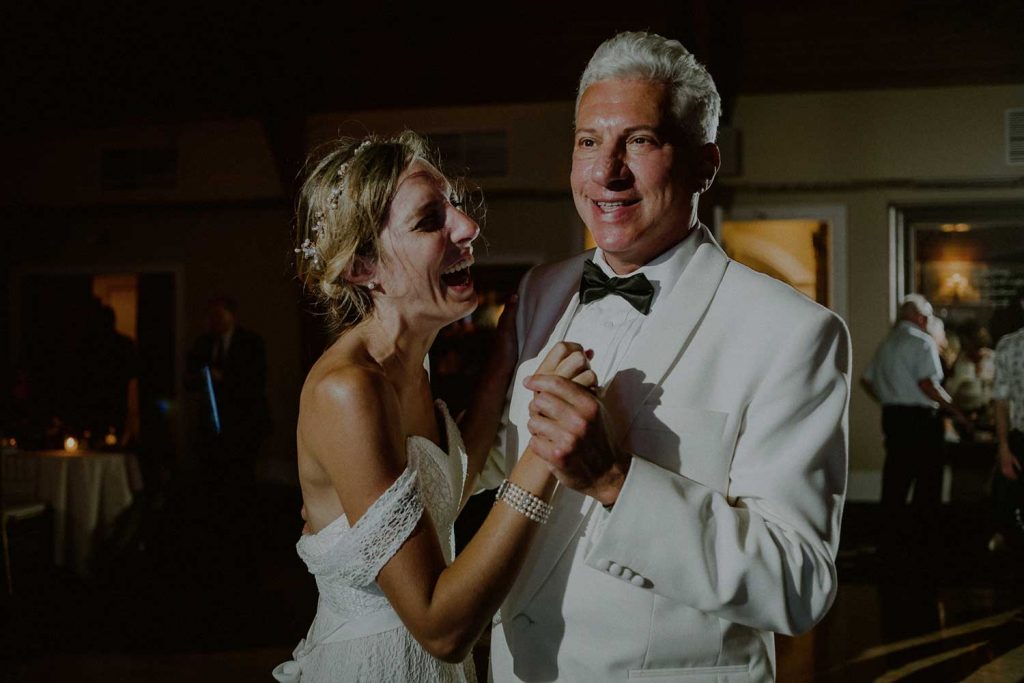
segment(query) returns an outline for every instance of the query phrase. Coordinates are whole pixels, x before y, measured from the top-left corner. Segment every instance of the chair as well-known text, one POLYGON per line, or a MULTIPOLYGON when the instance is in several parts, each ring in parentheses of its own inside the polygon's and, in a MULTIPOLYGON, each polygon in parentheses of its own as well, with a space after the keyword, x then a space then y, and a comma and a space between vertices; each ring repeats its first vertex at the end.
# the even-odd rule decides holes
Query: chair
POLYGON ((48 504, 35 498, 36 471, 37 463, 13 450, 4 449, 0 453, 0 538, 2 538, 2 548, 7 594, 13 596, 9 524, 43 516, 48 513, 48 504))

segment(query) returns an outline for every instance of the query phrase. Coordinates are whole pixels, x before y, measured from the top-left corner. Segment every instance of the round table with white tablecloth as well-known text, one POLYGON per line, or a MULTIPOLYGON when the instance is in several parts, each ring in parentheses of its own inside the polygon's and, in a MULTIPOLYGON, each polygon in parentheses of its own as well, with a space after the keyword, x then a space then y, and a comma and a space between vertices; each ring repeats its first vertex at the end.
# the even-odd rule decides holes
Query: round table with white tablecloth
POLYGON ((88 575, 93 551, 97 542, 103 539, 112 527, 118 516, 132 504, 134 492, 141 490, 141 478, 135 455, 131 453, 51 450, 47 451, 24 451, 16 455, 31 466, 35 480, 35 493, 37 498, 50 504, 54 511, 54 561, 59 566, 67 565, 80 575, 88 575))

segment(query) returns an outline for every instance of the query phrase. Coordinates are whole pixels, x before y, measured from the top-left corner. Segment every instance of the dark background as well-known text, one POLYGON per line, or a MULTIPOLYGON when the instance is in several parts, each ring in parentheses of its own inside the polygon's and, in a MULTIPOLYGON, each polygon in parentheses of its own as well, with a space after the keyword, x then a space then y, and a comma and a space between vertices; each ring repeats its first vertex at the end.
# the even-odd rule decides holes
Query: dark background
MULTIPOLYGON (((708 66, 723 96, 725 124, 729 122, 737 94, 1019 83, 1024 81, 1024 2, 1012 0, 869 0, 846 2, 723 0, 650 1, 642 3, 499 3, 457 6, 452 4, 193 2, 118 2, 6 2, 0 9, 0 118, 6 139, 121 126, 252 118, 260 120, 272 146, 279 177, 289 183, 305 155, 304 125, 310 113, 374 109, 561 101, 571 98, 585 63, 597 45, 618 30, 647 29, 680 39, 708 66)), ((23 597, 4 605, 0 634, 0 681, 5 666, 61 660, 66 681, 84 656, 104 667, 103 653, 131 653, 137 662, 165 662, 181 654, 240 651, 265 673, 302 636, 315 607, 315 588, 293 552, 299 501, 296 490, 262 487, 238 518, 225 519, 223 508, 172 479, 158 500, 149 498, 122 521, 92 582, 44 571, 45 559, 22 553, 23 597)), ((59 250, 70 239, 72 218, 82 207, 39 207, 12 199, 0 217, 0 386, 6 396, 10 374, 10 273, 33 254, 59 250), (47 226, 45 230, 11 229, 27 225, 47 226)), ((939 591, 933 583, 922 582, 890 592, 891 636, 909 636, 946 626, 935 611, 939 591)), ((987 556, 969 552, 942 566, 946 585, 1011 576, 1015 565, 981 564, 987 556)), ((881 521, 850 505, 843 539, 848 549, 869 543, 881 521)), ((847 591, 833 614, 832 639, 817 647, 840 647, 848 625, 857 623, 859 593, 847 591)), ((883 571, 847 553, 841 570, 847 579, 873 581, 883 571)), ((138 674, 138 680, 200 680, 199 671, 158 665, 162 673, 138 674)), ((950 537, 975 539, 983 512, 947 525, 950 537)), ((292 188, 257 207, 289 215, 292 188)), ((943 590, 944 609, 968 614, 977 607, 943 590)), ((131 158, 103 159, 113 179, 131 158)), ((309 317, 305 339, 323 343, 309 317)), ((993 603, 1019 605, 998 589, 993 603)), ((100 223, 117 206, 96 209, 100 223)), ((159 178, 163 168, 157 158, 151 174, 159 178)), ((155 293, 166 298, 166 282, 155 293)))

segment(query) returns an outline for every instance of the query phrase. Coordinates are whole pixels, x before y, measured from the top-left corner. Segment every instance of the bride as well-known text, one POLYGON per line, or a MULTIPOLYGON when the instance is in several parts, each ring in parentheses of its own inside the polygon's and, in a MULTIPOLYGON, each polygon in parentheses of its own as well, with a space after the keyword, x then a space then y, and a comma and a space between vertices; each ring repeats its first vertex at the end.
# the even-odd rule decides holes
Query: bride
MULTIPOLYGON (((473 489, 492 443, 517 354, 512 310, 506 312, 499 327, 499 343, 460 433, 442 402, 433 401, 423 361, 440 328, 473 312, 477 300, 470 271, 478 226, 464 211, 452 184, 436 168, 421 137, 409 131, 391 139, 342 140, 312 168, 302 187, 298 210, 302 275, 307 285, 318 294, 337 338, 310 370, 301 393, 297 435, 298 463, 307 527, 296 548, 316 580, 321 598, 308 635, 273 675, 279 681, 474 681, 470 650, 511 586, 537 525, 546 521, 555 480, 544 463, 527 449, 499 491, 496 504, 464 551, 454 559, 453 522, 473 489)), ((539 369, 592 387, 596 381, 581 347, 564 343, 551 352, 539 369)))

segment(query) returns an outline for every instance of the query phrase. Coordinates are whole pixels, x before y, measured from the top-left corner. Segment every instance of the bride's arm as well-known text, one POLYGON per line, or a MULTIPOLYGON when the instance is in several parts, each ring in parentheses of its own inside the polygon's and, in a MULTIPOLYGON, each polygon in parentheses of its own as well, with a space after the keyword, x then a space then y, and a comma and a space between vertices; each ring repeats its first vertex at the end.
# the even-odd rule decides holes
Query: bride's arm
POLYGON ((509 385, 512 379, 518 357, 518 348, 516 334, 517 297, 513 296, 506 305, 498 324, 493 348, 465 415, 459 425, 468 456, 466 479, 461 503, 464 504, 476 488, 476 481, 495 443, 495 439, 504 408, 509 385))
MULTIPOLYGON (((378 573, 376 580, 411 633, 434 657, 454 662, 463 660, 504 598, 517 575, 529 543, 539 525, 503 503, 494 506, 476 535, 451 565, 447 567, 427 510, 407 540, 378 573)), ((398 402, 393 390, 380 373, 358 368, 341 369, 316 388, 310 408, 299 427, 307 432, 309 448, 327 471, 352 526, 398 478, 406 468, 405 435, 401 434, 398 402)), ((527 450, 509 476, 510 481, 543 499, 549 500, 555 481, 544 462, 527 450)), ((562 358, 556 372, 593 384, 593 373, 585 369, 586 360, 580 350, 562 358)))

